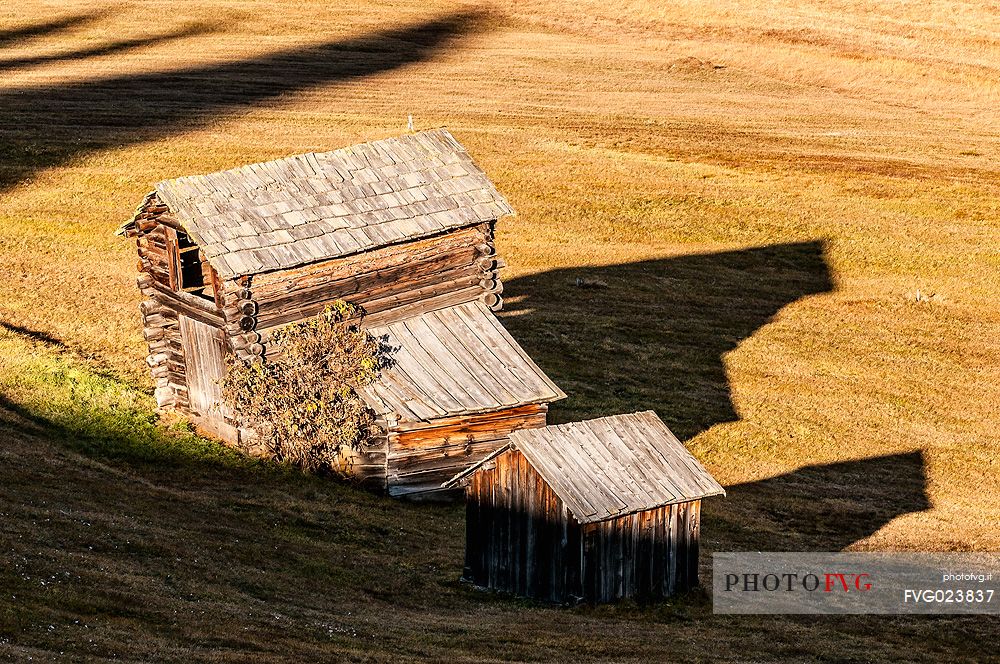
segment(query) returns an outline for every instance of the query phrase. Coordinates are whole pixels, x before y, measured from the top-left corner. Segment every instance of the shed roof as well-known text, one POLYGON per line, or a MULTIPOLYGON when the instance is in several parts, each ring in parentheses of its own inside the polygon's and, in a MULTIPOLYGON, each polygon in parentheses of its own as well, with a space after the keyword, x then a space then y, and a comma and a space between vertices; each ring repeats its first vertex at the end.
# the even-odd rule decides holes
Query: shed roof
POLYGON ((379 381, 360 390, 362 397, 383 414, 391 414, 401 422, 418 422, 445 417, 487 412, 534 403, 544 403, 564 398, 565 394, 547 377, 481 302, 473 301, 428 312, 397 322, 369 328, 369 332, 377 337, 385 335, 391 348, 392 366, 383 370, 379 381))
POLYGON ((508 449, 520 450, 532 466, 566 505, 580 523, 589 523, 671 504, 686 502, 725 493, 724 489, 685 448, 652 410, 633 414, 609 416, 591 420, 516 431, 510 434, 510 444, 459 474, 444 486, 455 486, 489 460, 508 449))
POLYGON ((457 140, 443 128, 346 147, 330 152, 305 154, 206 175, 182 177, 157 183, 155 193, 202 249, 209 262, 224 279, 283 269, 360 252, 481 222, 494 220, 515 212, 457 140))

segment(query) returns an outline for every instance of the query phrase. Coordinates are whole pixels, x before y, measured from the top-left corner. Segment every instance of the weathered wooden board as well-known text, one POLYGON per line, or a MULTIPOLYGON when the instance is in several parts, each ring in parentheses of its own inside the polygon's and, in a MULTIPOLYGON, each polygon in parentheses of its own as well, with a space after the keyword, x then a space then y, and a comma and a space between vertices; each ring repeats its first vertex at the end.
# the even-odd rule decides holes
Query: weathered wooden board
POLYGON ((376 388, 363 390, 365 398, 382 413, 393 413, 401 423, 487 412, 534 403, 545 403, 565 397, 564 393, 544 374, 488 310, 479 302, 471 302, 433 311, 385 326, 368 328, 373 335, 385 339, 391 348, 392 366, 384 370, 376 388))
POLYGON ((391 496, 440 491, 442 484, 465 468, 475 463, 508 444, 508 434, 515 429, 544 426, 547 408, 544 404, 531 404, 495 412, 450 418, 401 431, 396 429, 390 431, 387 458, 387 479, 391 496))
POLYGON ((185 373, 188 392, 188 406, 192 414, 198 417, 198 425, 222 437, 234 435, 233 427, 226 423, 221 383, 225 374, 224 352, 225 354, 224 337, 222 331, 200 321, 181 315, 179 320, 186 369, 185 373))
POLYGON ((270 327, 317 314, 326 303, 338 298, 347 299, 373 313, 390 307, 394 297, 402 301, 413 300, 409 293, 433 290, 434 285, 467 276, 470 285, 492 275, 483 272, 475 260, 481 255, 476 246, 483 245, 492 250, 492 228, 489 223, 454 230, 429 238, 399 245, 382 247, 352 258, 327 261, 292 270, 260 275, 254 279, 254 298, 261 306, 260 323, 262 327, 270 327))

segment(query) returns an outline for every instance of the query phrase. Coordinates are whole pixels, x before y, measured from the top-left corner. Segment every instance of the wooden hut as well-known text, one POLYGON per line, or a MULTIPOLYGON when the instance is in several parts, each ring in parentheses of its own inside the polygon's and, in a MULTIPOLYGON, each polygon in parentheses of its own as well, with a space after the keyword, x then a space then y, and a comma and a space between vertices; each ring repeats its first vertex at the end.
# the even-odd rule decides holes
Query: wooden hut
POLYGON ((220 400, 225 354, 266 361, 280 352, 271 335, 277 328, 319 314, 332 300, 345 299, 367 311, 364 322, 375 334, 389 336, 395 366, 361 394, 377 412, 387 435, 348 460, 351 471, 397 495, 439 489, 444 479, 505 444, 512 429, 544 426, 548 402, 566 396, 538 368, 491 314, 503 305, 494 238, 496 220, 514 211, 451 133, 442 129, 406 135, 320 154, 311 153, 202 176, 184 177, 159 183, 119 232, 135 239, 140 259, 138 285, 145 299, 140 306, 158 406, 187 414, 204 430, 232 443, 252 439, 252 431, 235 421, 220 400))
POLYGON ((652 411, 512 432, 508 444, 451 479, 445 486, 465 486, 467 505, 464 580, 481 587, 559 603, 582 601, 594 603, 630 598, 640 601, 654 600, 698 585, 700 500, 726 492, 685 448, 652 411))

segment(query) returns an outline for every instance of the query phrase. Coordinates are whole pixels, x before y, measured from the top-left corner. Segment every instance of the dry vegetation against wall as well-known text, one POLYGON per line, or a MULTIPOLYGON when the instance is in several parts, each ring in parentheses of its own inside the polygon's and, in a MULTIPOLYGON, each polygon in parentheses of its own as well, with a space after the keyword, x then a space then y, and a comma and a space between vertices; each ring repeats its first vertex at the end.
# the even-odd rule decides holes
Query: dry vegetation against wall
POLYGON ((360 451, 374 438, 384 435, 377 427, 375 413, 358 395, 354 388, 371 384, 389 358, 387 349, 376 339, 358 326, 361 310, 338 299, 313 319, 287 325, 274 333, 275 341, 283 350, 280 357, 267 361, 243 361, 231 355, 223 385, 223 395, 236 421, 254 432, 249 440, 240 442, 246 451, 277 461, 290 463, 305 469, 350 473, 346 460, 352 452, 360 451))

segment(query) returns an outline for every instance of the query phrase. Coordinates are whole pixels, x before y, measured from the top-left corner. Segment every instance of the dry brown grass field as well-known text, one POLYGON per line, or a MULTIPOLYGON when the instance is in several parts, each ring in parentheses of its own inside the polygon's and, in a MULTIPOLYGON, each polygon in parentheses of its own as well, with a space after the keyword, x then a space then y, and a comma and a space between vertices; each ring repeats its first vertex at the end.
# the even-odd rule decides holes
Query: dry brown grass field
POLYGON ((325 150, 402 132, 409 113, 418 128, 449 126, 520 213, 500 226, 497 248, 507 259, 504 324, 570 397, 552 408, 554 421, 653 408, 730 491, 706 503, 704 573, 713 550, 1000 550, 1000 165, 1000 8, 990 3, 838 0, 557 2, 294 2, 290 1, 90 2, 23 0, 0 7, 0 655, 12 661, 175 661, 240 662, 368 660, 839 661, 997 661, 998 622, 986 618, 717 617, 700 591, 658 607, 555 608, 476 593, 459 584, 464 528, 461 506, 402 504, 343 485, 243 459, 155 416, 138 317, 134 246, 111 234, 156 181, 312 150, 325 150), (607 288, 579 288, 577 279, 601 280, 607 288))

